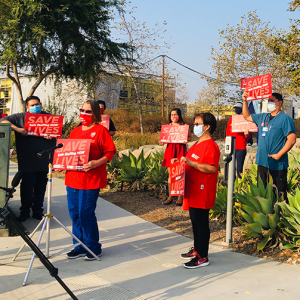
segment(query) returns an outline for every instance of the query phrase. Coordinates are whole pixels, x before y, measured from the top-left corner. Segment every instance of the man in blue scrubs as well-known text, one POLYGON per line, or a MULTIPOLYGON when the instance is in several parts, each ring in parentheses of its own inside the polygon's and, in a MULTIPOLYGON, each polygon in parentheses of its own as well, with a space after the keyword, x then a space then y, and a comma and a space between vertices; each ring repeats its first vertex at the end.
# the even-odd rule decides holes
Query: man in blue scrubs
POLYGON ((265 187, 268 181, 268 176, 271 175, 279 193, 283 193, 286 200, 287 198, 287 185, 288 151, 292 148, 296 141, 296 132, 293 120, 281 110, 283 102, 282 94, 277 93, 273 93, 271 98, 268 101, 268 109, 269 113, 255 114, 251 115, 249 111, 246 99, 249 94, 245 91, 242 96, 243 100, 243 117, 248 121, 254 122, 257 125, 260 142, 259 141, 256 157, 256 164, 258 165, 257 178, 258 179, 260 175, 265 187))

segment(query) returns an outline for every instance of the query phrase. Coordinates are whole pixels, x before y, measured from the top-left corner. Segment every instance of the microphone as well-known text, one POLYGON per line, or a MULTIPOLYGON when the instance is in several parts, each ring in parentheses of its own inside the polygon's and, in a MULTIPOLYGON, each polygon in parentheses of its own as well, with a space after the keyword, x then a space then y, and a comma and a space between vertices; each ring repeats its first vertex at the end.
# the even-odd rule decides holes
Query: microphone
POLYGON ((20 182, 20 181, 22 178, 22 172, 20 171, 18 171, 15 175, 11 183, 12 187, 14 188, 18 186, 20 182))
POLYGON ((62 148, 63 146, 63 144, 61 143, 57 145, 56 146, 51 148, 47 150, 42 151, 38 153, 37 154, 38 157, 41 158, 45 157, 46 156, 50 153, 54 151, 55 149, 62 148))

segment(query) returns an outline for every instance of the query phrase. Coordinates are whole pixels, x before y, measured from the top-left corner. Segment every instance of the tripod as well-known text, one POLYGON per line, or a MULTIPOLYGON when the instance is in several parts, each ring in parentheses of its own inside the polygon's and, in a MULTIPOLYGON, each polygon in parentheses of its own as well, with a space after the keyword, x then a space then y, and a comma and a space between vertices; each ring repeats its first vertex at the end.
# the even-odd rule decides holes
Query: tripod
MULTIPOLYGON (((4 207, 0 209, 0 216, 5 222, 5 223, 9 225, 14 228, 23 239, 27 245, 31 248, 35 255, 39 258, 41 262, 47 269, 52 277, 54 277, 58 282, 65 290, 71 297, 73 299, 78 300, 78 299, 58 275, 58 269, 54 267, 44 254, 41 251, 37 246, 25 232, 20 226, 18 222, 14 218, 6 208, 8 203, 9 199, 12 198, 15 191, 14 187, 12 188, 6 188, 0 187, 2 189, 6 192, 6 199, 4 207)), ((2 220, 1 225, 4 223, 2 220)))
MULTIPOLYGON (((49 258, 50 234, 50 220, 51 218, 55 221, 73 237, 81 246, 85 248, 85 250, 95 257, 96 260, 100 261, 99 257, 96 255, 83 243, 67 228, 52 214, 50 213, 51 205, 52 180, 52 167, 53 153, 56 148, 62 147, 62 143, 48 150, 43 151, 37 154, 39 158, 45 157, 47 154, 49 162, 48 168, 48 172, 47 179, 48 177, 47 198, 47 212, 41 221, 30 236, 31 238, 42 224, 42 228, 36 245, 38 247, 42 238, 43 234, 46 228, 46 257, 49 258)), ((32 265, 36 255, 37 254, 33 253, 27 272, 24 279, 23 286, 26 285, 32 265)), ((26 245, 26 242, 19 250, 15 256, 12 260, 14 261, 26 245)))

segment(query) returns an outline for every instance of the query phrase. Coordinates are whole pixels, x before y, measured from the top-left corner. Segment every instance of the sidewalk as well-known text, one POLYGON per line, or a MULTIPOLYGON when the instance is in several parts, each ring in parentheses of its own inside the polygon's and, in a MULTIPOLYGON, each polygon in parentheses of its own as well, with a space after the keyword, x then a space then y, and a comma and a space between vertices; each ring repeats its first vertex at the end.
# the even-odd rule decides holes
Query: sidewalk
MULTIPOLYGON (((179 254, 185 252, 192 244, 192 240, 147 222, 116 206, 100 198, 96 212, 100 233, 100 240, 103 245, 103 254, 100 261, 85 261, 81 258, 74 260, 69 260, 65 257, 65 253, 72 249, 72 239, 65 230, 52 221, 51 226, 51 240, 50 247, 51 261, 55 267, 59 267, 59 275, 62 279, 79 299, 90 299, 117 300, 130 299, 134 300, 147 299, 155 300, 176 299, 252 299, 256 300, 281 299, 299 299, 298 285, 300 281, 300 267, 261 259, 224 250, 217 245, 211 245, 209 255, 211 266, 190 270, 183 268, 179 254)), ((22 285, 32 253, 27 246, 14 262, 12 258, 23 243, 21 237, 1 237, 0 242, 0 299, 44 299, 71 299, 68 295, 37 259, 35 260, 26 287, 22 285)), ((71 229, 71 222, 68 212, 64 181, 54 177, 51 211, 64 225, 71 229)), ((9 202, 10 207, 17 215, 20 204, 19 197, 19 190, 9 202)), ((22 224, 31 232, 40 221, 31 218, 22 224)), ((11 177, 17 170, 16 164, 11 163, 10 172, 11 177)), ((45 250, 45 237, 42 238, 41 250, 45 250)), ((34 237, 35 242, 38 237, 38 232, 34 237)))

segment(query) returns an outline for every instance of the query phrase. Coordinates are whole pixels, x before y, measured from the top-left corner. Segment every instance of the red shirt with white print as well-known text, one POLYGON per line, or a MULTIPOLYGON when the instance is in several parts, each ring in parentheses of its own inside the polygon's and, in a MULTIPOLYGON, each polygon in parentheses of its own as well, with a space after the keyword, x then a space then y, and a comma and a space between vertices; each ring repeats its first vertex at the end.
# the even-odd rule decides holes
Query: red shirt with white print
MULTIPOLYGON (((101 125, 98 124, 87 130, 82 130, 82 126, 80 126, 71 131, 69 139, 92 139, 91 144, 89 157, 89 161, 93 160, 97 160, 103 157, 107 157, 109 161, 112 159, 116 152, 116 149, 113 141, 107 129, 101 125)), ((103 188, 107 185, 107 181, 106 164, 102 164, 96 168, 91 170, 87 172, 83 171, 67 171, 65 178, 65 185, 72 188, 86 190, 103 188)))
MULTIPOLYGON (((188 207, 207 209, 212 208, 215 204, 216 194, 218 175, 218 171, 211 173, 204 173, 198 170, 193 167, 186 165, 185 191, 184 194, 183 209, 188 209, 188 207)), ((201 164, 204 163, 211 165, 214 165, 218 170, 219 166, 220 151, 218 145, 211 138, 202 142, 198 142, 193 145, 189 150, 187 156, 190 160, 195 161, 201 164)))

